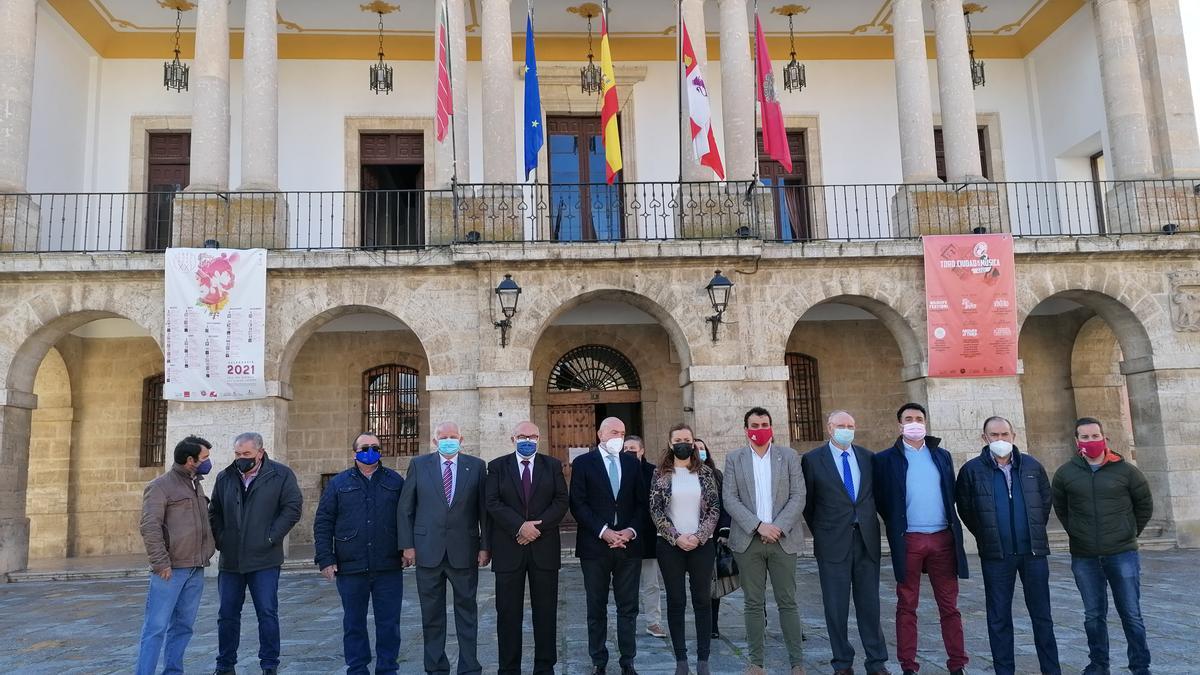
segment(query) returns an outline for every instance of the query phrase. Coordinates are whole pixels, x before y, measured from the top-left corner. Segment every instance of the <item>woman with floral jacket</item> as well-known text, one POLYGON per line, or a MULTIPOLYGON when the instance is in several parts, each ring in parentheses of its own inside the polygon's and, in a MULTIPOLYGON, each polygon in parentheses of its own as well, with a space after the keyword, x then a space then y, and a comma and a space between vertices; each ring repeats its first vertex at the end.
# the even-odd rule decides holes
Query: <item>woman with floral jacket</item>
POLYGON ((715 560, 715 545, 713 539, 720 515, 719 490, 714 472, 700 460, 695 450, 693 430, 685 424, 677 424, 670 431, 670 447, 655 472, 650 492, 650 510, 658 535, 656 544, 659 566, 667 596, 668 626, 677 663, 675 675, 688 675, 684 612, 686 603, 685 573, 690 584, 697 636, 697 675, 710 675, 709 660, 711 633, 711 583, 715 560))

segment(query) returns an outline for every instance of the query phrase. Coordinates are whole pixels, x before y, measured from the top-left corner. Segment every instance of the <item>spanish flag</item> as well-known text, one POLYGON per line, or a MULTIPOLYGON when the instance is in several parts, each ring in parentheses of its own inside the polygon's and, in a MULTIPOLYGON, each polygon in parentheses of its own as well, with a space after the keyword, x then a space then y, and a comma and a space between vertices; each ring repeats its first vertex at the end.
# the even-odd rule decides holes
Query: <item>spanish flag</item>
POLYGON ((606 11, 601 18, 601 44, 600 48, 602 81, 602 105, 601 112, 602 138, 605 152, 606 170, 606 182, 611 185, 614 181, 617 173, 623 168, 618 122, 619 103, 612 60, 609 43, 606 16, 606 11))

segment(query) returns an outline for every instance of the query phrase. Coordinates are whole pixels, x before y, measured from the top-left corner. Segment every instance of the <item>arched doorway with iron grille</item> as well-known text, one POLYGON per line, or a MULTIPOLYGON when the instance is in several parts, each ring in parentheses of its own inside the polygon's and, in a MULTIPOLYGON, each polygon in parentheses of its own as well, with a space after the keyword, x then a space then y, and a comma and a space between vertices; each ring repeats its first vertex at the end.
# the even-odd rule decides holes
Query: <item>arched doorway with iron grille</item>
POLYGON ((548 430, 551 454, 564 463, 569 477, 569 462, 596 443, 596 431, 601 421, 608 417, 617 417, 625 423, 627 435, 642 435, 642 385, 637 370, 626 356, 615 348, 598 344, 588 344, 571 349, 561 356, 551 370, 547 384, 548 430))

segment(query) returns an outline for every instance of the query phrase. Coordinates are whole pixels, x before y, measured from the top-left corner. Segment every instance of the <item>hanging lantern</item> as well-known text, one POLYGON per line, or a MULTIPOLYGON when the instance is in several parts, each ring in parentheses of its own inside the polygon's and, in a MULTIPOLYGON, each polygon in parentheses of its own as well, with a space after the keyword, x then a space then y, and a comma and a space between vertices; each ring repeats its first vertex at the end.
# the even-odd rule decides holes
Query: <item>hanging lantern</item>
POLYGON ((370 89, 377 94, 381 93, 390 94, 393 89, 393 68, 384 61, 384 33, 383 12, 378 12, 379 18, 379 49, 378 54, 379 62, 370 66, 370 89))
POLYGON ((964 11, 970 59, 970 65, 973 88, 978 88, 986 85, 985 64, 982 60, 976 60, 970 18, 971 10, 964 11))
POLYGON ((184 91, 188 89, 189 67, 180 61, 180 45, 182 10, 177 8, 176 30, 174 36, 174 59, 169 62, 164 62, 163 81, 165 88, 169 91, 184 91))
POLYGON ((794 91, 800 92, 807 86, 806 77, 806 66, 797 61, 794 40, 794 11, 789 11, 787 15, 789 22, 790 50, 790 61, 785 65, 783 70, 785 91, 790 92, 794 91))
POLYGON ((593 14, 587 14, 588 24, 588 44, 587 65, 581 69, 581 89, 583 94, 599 94, 602 89, 602 74, 600 68, 596 66, 593 60, 592 23, 593 14))

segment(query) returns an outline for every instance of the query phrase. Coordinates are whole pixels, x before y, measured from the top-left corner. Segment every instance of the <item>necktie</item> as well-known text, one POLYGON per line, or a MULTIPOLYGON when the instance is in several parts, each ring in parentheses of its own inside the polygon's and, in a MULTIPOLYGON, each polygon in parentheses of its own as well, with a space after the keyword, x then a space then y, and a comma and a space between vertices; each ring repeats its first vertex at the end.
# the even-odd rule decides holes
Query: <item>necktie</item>
POLYGON ((608 465, 608 471, 609 479, 614 499, 617 497, 619 491, 620 483, 616 461, 616 457, 611 455, 607 455, 608 465))
POLYGON ((846 490, 852 502, 856 501, 853 479, 849 462, 849 454, 846 450, 841 452, 843 481, 846 490))
POLYGON ((523 465, 522 472, 522 484, 524 495, 524 500, 527 505, 530 499, 532 487, 530 464, 529 460, 522 460, 521 464, 523 465))
POLYGON ((448 504, 452 504, 453 489, 452 461, 448 460, 444 462, 443 481, 444 492, 448 504))

